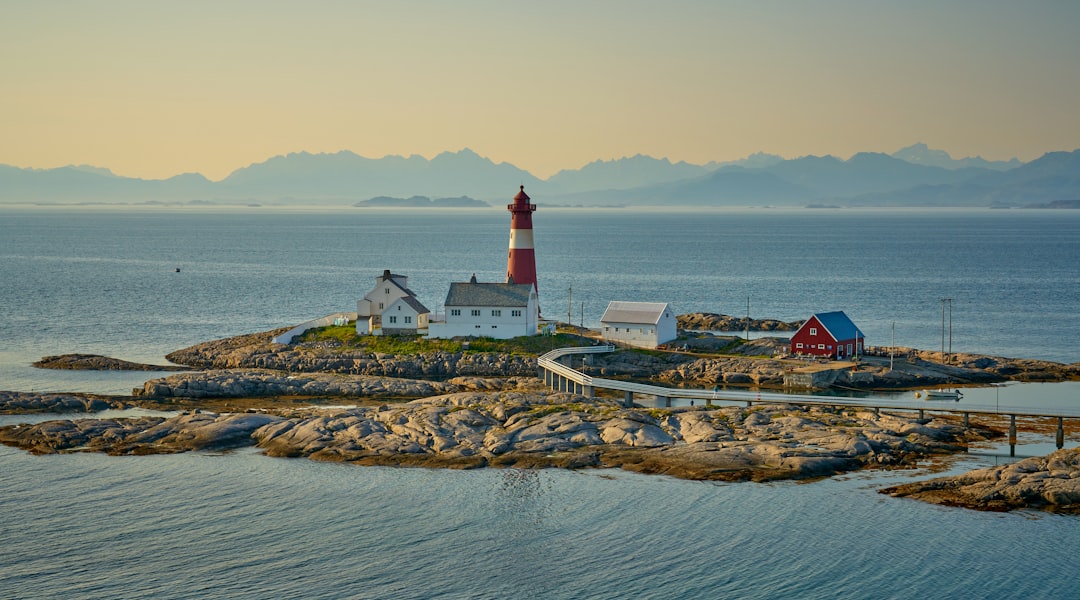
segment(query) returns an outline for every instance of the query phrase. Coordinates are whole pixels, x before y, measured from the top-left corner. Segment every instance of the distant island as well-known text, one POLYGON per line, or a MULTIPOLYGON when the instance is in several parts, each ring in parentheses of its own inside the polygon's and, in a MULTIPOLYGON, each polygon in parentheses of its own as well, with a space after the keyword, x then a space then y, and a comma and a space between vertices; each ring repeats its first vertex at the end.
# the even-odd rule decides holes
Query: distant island
POLYGON ((491 205, 486 202, 466 196, 450 198, 432 198, 417 195, 407 198, 401 198, 385 196, 380 196, 354 203, 353 207, 389 207, 444 208, 488 207, 491 205))

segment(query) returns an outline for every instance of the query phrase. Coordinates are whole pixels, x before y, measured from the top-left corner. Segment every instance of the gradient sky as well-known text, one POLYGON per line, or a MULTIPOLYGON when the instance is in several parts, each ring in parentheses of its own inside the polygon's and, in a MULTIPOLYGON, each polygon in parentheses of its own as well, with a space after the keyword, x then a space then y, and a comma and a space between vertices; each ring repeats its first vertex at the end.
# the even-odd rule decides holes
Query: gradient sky
POLYGON ((41 169, 73 164, 101 165, 125 176, 156 178, 197 171, 216 181, 240 167, 284 153, 352 151, 373 158, 390 154, 431 156, 467 147, 497 162, 509 162, 543 177, 596 160, 643 154, 696 163, 733 160, 761 150, 789 157, 831 154, 845 158, 858 151, 892 152, 919 140, 958 156, 1031 160, 1048 151, 1080 148, 1080 1, 707 1, 360 1, 34 1, 0 0, 0 163, 41 169))

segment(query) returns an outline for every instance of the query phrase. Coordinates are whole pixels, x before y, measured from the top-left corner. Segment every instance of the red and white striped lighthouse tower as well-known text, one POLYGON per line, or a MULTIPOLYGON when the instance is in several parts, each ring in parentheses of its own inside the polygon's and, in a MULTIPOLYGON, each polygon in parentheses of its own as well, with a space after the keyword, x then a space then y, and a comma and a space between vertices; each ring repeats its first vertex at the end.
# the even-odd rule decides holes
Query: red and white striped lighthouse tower
POLYGON ((530 203, 530 197, 525 193, 523 184, 519 192, 514 198, 514 203, 508 205, 508 211, 512 213, 507 270, 507 282, 512 282, 518 284, 528 283, 533 285, 538 293, 531 215, 536 209, 536 205, 530 203))

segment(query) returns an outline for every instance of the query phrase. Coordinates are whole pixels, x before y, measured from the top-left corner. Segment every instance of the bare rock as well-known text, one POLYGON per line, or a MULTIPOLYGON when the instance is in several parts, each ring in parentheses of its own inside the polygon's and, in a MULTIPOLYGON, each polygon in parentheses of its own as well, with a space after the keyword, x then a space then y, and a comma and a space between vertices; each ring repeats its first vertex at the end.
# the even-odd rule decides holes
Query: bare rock
POLYGON ((1048 456, 1031 458, 1014 463, 976 470, 963 474, 885 488, 880 492, 897 497, 909 497, 931 503, 982 510, 999 511, 1027 508, 1076 513, 1080 511, 1080 448, 1057 450, 1048 456))
POLYGON ((114 370, 137 371, 182 371, 189 369, 186 367, 175 365, 154 365, 132 362, 100 355, 84 354, 64 354, 66 355, 47 356, 32 364, 35 368, 69 370, 114 370))
POLYGON ((120 402, 115 400, 83 395, 0 391, 0 413, 13 414, 40 413, 64 413, 95 412, 121 406, 120 402))

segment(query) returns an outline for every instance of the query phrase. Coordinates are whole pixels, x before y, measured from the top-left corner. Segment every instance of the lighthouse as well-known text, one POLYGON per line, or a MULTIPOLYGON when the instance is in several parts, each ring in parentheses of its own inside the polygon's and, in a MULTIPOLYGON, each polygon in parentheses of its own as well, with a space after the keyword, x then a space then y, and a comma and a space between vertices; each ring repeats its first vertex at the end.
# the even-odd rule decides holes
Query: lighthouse
POLYGON ((507 271, 507 283, 526 284, 532 284, 538 295, 538 291, 531 215, 536 209, 536 205, 530 203, 530 197, 523 191, 525 186, 521 185, 519 193, 515 195, 513 203, 506 206, 511 214, 511 223, 507 271))

